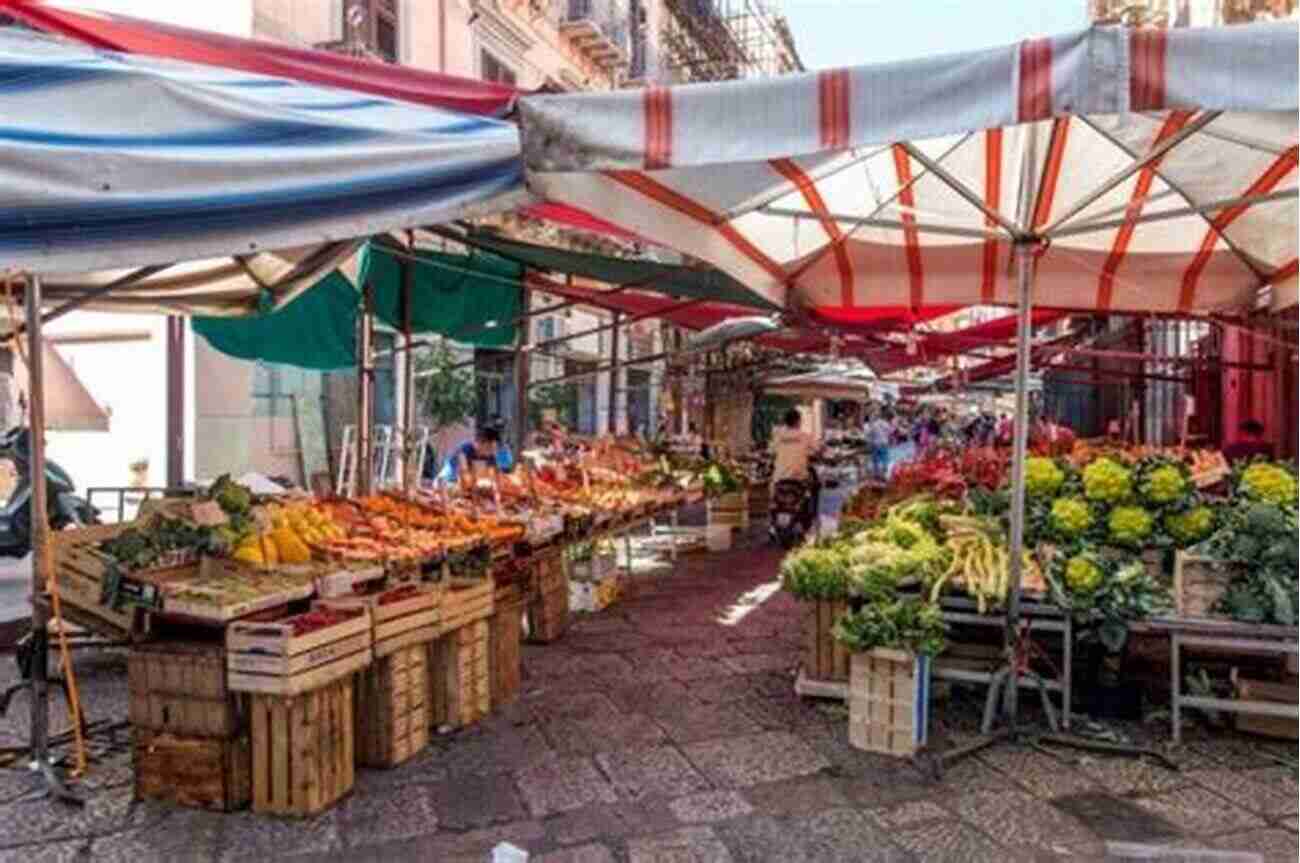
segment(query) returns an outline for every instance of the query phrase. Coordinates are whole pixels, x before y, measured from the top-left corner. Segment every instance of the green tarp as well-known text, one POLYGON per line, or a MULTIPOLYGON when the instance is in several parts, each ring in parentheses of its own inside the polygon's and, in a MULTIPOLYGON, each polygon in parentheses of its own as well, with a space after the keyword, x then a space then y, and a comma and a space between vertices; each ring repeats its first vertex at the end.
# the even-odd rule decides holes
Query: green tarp
POLYGON ((615 285, 628 285, 638 289, 685 299, 698 299, 747 306, 763 311, 780 311, 777 307, 725 273, 713 268, 697 268, 638 259, 623 259, 519 242, 482 234, 471 234, 462 241, 535 269, 572 274, 615 285))
MULTIPOLYGON (((436 333, 458 341, 484 347, 512 347, 517 336, 513 320, 521 315, 521 281, 523 268, 518 264, 491 254, 475 252, 468 256, 421 251, 418 256, 423 262, 406 261, 412 275, 412 298, 411 321, 413 333, 436 333), (497 327, 483 328, 487 323, 496 321, 497 327)), ((401 330, 401 292, 403 259, 372 243, 370 277, 374 292, 373 308, 377 318, 395 329, 401 330)))
MULTIPOLYGON (((217 351, 240 358, 329 371, 356 366, 355 331, 361 296, 348 279, 336 270, 276 312, 239 318, 193 317, 193 326, 217 351)), ((420 262, 408 261, 411 278, 411 321, 413 334, 436 333, 463 343, 486 347, 507 347, 514 344, 516 331, 512 321, 521 314, 521 265, 485 252, 466 255, 419 252, 420 262)), ((392 328, 401 330, 402 260, 381 246, 372 243, 362 250, 358 274, 362 281, 369 279, 374 292, 373 305, 376 318, 392 328)))

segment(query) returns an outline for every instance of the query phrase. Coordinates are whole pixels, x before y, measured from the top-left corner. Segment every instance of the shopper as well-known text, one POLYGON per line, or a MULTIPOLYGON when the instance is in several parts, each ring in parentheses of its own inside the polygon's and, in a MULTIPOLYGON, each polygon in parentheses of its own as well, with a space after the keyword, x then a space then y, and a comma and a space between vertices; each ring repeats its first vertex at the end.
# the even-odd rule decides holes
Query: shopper
POLYGON ((868 423, 866 436, 871 458, 872 473, 875 478, 882 481, 888 478, 889 452, 892 443, 893 433, 892 416, 887 410, 883 410, 868 423))
POLYGON ((799 409, 791 408, 785 413, 782 424, 773 430, 771 441, 774 454, 773 483, 789 479, 798 480, 808 483, 811 488, 813 513, 818 512, 820 486, 814 473, 811 469, 811 460, 820 447, 810 434, 801 429, 801 415, 799 409))

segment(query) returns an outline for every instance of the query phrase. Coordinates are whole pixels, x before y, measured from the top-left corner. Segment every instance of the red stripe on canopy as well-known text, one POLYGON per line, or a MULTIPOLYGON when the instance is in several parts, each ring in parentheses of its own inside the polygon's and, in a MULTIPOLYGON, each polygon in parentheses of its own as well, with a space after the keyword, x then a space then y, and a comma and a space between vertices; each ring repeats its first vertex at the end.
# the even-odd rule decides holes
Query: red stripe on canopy
POLYGON ((79 12, 24 0, 0 0, 0 11, 34 28, 104 49, 172 59, 273 76, 480 115, 502 116, 511 110, 519 91, 509 86, 418 70, 411 67, 363 59, 326 51, 293 47, 260 40, 253 40, 99 12, 79 12))

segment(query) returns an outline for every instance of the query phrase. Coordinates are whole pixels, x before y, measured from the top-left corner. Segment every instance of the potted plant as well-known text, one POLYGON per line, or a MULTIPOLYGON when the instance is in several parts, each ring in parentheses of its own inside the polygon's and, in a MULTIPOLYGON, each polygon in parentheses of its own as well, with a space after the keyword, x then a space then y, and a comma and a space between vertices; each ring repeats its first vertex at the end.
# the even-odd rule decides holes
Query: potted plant
POLYGON ((901 756, 910 756, 927 743, 931 659, 945 648, 946 626, 937 605, 914 596, 876 601, 844 616, 834 629, 835 637, 852 652, 849 688, 849 740, 856 748, 901 756))

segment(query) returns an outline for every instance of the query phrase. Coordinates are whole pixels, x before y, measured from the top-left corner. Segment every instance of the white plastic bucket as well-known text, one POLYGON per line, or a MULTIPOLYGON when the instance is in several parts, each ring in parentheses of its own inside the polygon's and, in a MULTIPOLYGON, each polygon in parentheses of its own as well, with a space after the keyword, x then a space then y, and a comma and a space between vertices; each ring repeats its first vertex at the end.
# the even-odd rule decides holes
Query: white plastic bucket
POLYGON ((706 541, 709 551, 717 552, 728 551, 732 546, 732 526, 712 524, 707 526, 706 533, 706 541))

